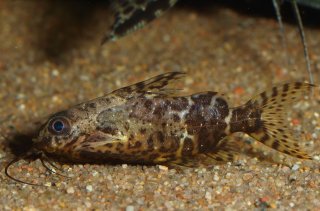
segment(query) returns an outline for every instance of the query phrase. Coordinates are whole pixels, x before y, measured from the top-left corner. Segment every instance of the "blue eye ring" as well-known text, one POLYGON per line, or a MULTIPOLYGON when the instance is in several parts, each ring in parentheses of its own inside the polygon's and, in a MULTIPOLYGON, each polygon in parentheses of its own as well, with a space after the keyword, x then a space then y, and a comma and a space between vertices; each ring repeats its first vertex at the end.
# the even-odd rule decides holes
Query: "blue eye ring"
POLYGON ((53 129, 57 132, 61 132, 64 128, 65 127, 63 122, 60 120, 56 120, 52 125, 53 129))
POLYGON ((52 134, 57 135, 64 135, 69 133, 70 131, 70 124, 68 120, 64 117, 55 117, 49 122, 48 129, 52 134))

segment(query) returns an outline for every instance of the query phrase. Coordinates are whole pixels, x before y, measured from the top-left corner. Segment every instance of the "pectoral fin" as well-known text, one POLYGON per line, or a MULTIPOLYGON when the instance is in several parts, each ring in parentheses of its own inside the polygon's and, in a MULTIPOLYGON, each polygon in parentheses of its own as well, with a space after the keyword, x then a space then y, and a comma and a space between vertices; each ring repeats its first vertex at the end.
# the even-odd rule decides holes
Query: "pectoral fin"
POLYGON ((225 140, 224 138, 213 152, 208 153, 204 154, 209 158, 216 162, 231 162, 235 160, 237 155, 238 155, 238 152, 237 152, 235 143, 228 141, 225 137, 225 140))

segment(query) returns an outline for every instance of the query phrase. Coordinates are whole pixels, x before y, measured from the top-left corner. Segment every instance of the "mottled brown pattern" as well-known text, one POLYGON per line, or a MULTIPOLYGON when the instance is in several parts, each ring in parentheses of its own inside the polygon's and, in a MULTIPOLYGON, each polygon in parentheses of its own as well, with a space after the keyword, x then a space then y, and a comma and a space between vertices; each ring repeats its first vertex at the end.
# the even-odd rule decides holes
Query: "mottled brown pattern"
POLYGON ((229 147, 226 140, 222 141, 228 135, 235 132, 246 132, 264 144, 277 150, 298 157, 309 158, 307 154, 301 152, 298 144, 291 141, 292 137, 287 131, 283 118, 279 113, 283 113, 285 106, 299 95, 304 90, 309 90, 311 85, 298 83, 284 85, 262 93, 256 98, 249 100, 245 105, 230 109, 227 101, 215 92, 204 92, 188 96, 176 96, 169 87, 177 80, 182 77, 182 73, 174 72, 157 76, 148 80, 116 90, 106 96, 81 104, 62 112, 53 115, 41 129, 39 136, 35 140, 35 149, 58 158, 79 162, 85 162, 96 163, 113 161, 131 163, 163 163, 172 162, 189 166, 193 166, 190 157, 197 154, 204 154, 217 161, 228 161, 233 159, 233 148, 229 147), (57 119, 64 124, 60 131, 54 131, 57 127, 53 127, 57 119), (270 121, 271 117, 278 118, 278 121, 270 121))
POLYGON ((188 102, 187 98, 183 97, 178 97, 180 98, 174 98, 170 101, 167 101, 170 103, 168 103, 171 109, 175 111, 181 111, 185 110, 188 106, 188 102))
POLYGON ((261 110, 257 109, 255 104, 251 103, 252 104, 247 104, 246 106, 242 106, 234 109, 232 113, 232 116, 230 124, 230 131, 231 133, 238 132, 246 132, 248 133, 252 132, 257 131, 261 128, 262 124, 261 123, 261 110))
POLYGON ((201 153, 206 153, 211 151, 214 149, 216 149, 216 147, 218 144, 227 134, 224 133, 224 128, 228 125, 224 124, 223 128, 216 128, 216 130, 213 130, 209 128, 201 128, 201 129, 197 136, 198 142, 198 151, 201 153))

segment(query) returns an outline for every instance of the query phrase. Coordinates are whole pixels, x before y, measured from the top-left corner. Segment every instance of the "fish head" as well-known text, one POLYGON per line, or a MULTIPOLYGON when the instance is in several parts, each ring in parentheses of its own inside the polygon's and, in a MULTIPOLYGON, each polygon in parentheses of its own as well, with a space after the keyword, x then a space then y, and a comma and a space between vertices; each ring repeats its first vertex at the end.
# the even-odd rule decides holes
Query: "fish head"
POLYGON ((51 116, 42 126, 39 130, 38 136, 33 139, 35 149, 42 152, 46 154, 52 154, 61 155, 66 154, 70 151, 70 147, 75 146, 75 144, 81 142, 87 134, 94 130, 94 124, 90 117, 92 117, 88 111, 82 111, 75 108, 60 112, 59 112, 51 116))

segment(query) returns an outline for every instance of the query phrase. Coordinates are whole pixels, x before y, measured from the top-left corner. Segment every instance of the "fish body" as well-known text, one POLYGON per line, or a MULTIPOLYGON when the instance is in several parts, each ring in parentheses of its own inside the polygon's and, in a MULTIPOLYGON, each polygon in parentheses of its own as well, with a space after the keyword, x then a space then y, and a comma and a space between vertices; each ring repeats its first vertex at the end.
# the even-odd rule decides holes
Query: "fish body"
POLYGON ((174 164, 188 165, 193 158, 199 154, 206 155, 216 161, 224 161, 233 160, 235 151, 225 137, 236 132, 243 132, 250 135, 262 143, 281 152, 298 158, 311 159, 301 148, 298 143, 288 131, 284 116, 286 107, 311 88, 311 84, 298 83, 286 84, 279 87, 274 87, 271 91, 262 93, 241 106, 232 108, 225 99, 216 92, 204 92, 186 96, 179 96, 176 90, 169 87, 185 74, 178 72, 172 72, 157 76, 145 81, 119 89, 99 98, 77 105, 67 110, 55 114, 44 124, 34 142, 34 148, 49 157, 54 157, 58 159, 84 163, 98 163, 113 162, 151 164, 174 164))

